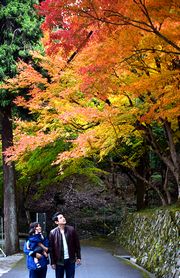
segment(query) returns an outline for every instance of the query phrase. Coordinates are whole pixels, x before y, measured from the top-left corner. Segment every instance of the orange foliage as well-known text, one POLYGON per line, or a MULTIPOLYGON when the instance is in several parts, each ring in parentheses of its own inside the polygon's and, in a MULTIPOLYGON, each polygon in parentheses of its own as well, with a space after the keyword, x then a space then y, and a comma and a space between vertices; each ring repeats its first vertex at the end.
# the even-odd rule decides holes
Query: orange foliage
POLYGON ((40 84, 46 84, 46 79, 42 77, 42 75, 35 70, 30 64, 26 64, 25 62, 21 61, 18 63, 18 67, 17 69, 19 73, 17 77, 10 79, 6 80, 6 83, 1 85, 0 87, 1 89, 5 89, 13 91, 17 88, 20 89, 27 88, 27 87, 31 88, 35 87, 40 84))
POLYGON ((43 30, 48 30, 50 33, 48 50, 52 53, 61 46, 65 47, 66 53, 72 50, 76 50, 78 46, 87 36, 89 30, 100 33, 100 35, 108 29, 109 32, 123 26, 127 27, 128 26, 138 29, 142 32, 149 32, 154 34, 169 43, 179 51, 177 32, 170 32, 173 30, 170 26, 172 27, 179 22, 178 14, 179 10, 179 5, 177 1, 171 0, 162 0, 158 1, 152 0, 145 1, 139 0, 114 1, 100 0, 95 0, 91 1, 87 0, 78 1, 74 0, 73 1, 65 0, 44 0, 38 8, 40 13, 45 16, 45 20, 42 26, 43 30))
POLYGON ((132 136, 136 137, 141 142, 147 126, 154 123, 161 124, 168 120, 171 124, 174 138, 178 137, 179 97, 178 91, 179 87, 179 70, 175 67, 174 60, 178 64, 178 33, 176 2, 164 0, 159 1, 149 0, 145 6, 143 1, 109 1, 101 0, 74 2, 70 1, 47 0, 41 3, 40 12, 45 15, 45 22, 42 26, 46 33, 45 41, 50 50, 51 55, 43 57, 36 53, 34 54, 39 63, 48 73, 51 78, 51 83, 37 73, 29 66, 15 79, 8 82, 9 89, 18 89, 24 86, 30 86, 29 93, 31 97, 27 102, 20 97, 16 99, 16 104, 26 106, 32 112, 38 113, 37 121, 30 126, 26 123, 17 123, 17 127, 22 125, 21 132, 25 132, 22 141, 16 136, 19 141, 14 150, 14 157, 17 158, 24 150, 47 144, 52 140, 56 140, 58 136, 68 140, 71 139, 71 133, 75 133, 80 136, 74 140, 74 150, 59 155, 57 162, 70 158, 89 155, 98 153, 101 159, 122 142, 128 145, 132 136), (87 44, 83 46, 70 63, 65 61, 64 56, 70 57, 86 37, 91 29, 93 34, 87 44), (25 145, 26 135, 32 136, 25 145), (141 125, 141 129, 137 126, 137 122, 141 125))

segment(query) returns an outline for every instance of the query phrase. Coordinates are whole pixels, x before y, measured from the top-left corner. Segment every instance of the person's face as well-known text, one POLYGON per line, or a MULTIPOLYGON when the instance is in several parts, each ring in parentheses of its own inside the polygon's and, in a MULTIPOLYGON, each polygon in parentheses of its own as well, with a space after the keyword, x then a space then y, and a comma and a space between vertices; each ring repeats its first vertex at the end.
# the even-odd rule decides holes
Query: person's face
POLYGON ((58 220, 58 221, 54 222, 58 225, 65 225, 66 224, 66 220, 64 216, 61 214, 60 214, 57 216, 58 220))
POLYGON ((39 223, 35 229, 35 233, 41 233, 42 229, 39 223))

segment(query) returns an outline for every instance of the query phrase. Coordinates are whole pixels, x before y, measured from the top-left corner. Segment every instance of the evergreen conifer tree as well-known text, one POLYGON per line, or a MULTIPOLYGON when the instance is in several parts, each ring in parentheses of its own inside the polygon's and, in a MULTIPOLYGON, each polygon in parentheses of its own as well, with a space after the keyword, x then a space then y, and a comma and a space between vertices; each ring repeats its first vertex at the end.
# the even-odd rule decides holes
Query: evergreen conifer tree
MULTIPOLYGON (((38 4, 38 1, 34 0, 0 0, 0 83, 5 82, 6 78, 14 77, 16 73, 16 62, 20 59, 27 62, 31 60, 30 50, 33 50, 41 47, 39 42, 41 37, 41 33, 40 28, 41 20, 38 16, 34 7, 34 4, 38 4)), ((13 145, 13 125, 12 118, 14 106, 13 100, 16 96, 8 90, 0 90, 0 126, 2 145, 3 175, 4 199, 4 221, 5 243, 5 252, 7 256, 15 253, 19 250, 18 234, 17 211, 16 196, 15 173, 14 163, 10 162, 6 163, 6 158, 4 152, 9 147, 13 145)))

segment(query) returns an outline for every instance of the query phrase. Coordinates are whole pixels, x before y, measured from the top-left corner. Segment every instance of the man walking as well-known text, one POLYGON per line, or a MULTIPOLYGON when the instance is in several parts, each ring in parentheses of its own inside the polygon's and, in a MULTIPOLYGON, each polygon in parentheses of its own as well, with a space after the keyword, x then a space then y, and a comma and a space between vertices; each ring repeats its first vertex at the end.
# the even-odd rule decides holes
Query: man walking
POLYGON ((55 223, 57 227, 50 231, 49 237, 50 251, 51 264, 53 269, 55 269, 56 278, 63 278, 64 276, 64 271, 66 274, 66 278, 74 278, 75 274, 75 263, 80 264, 81 260, 81 255, 80 244, 78 236, 76 231, 73 226, 66 225, 66 220, 64 216, 59 212, 58 212, 56 213, 55 213, 52 219, 55 223))

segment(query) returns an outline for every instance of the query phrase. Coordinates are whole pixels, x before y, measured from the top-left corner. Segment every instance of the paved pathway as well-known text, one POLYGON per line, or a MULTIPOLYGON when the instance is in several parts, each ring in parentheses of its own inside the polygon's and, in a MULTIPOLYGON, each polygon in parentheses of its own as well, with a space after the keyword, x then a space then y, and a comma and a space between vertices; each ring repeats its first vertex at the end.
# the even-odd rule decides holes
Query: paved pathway
MULTIPOLYGON (((76 278, 143 278, 143 275, 141 271, 131 266, 124 261, 113 256, 110 253, 103 249, 94 247, 84 246, 82 248, 82 258, 83 256, 82 264, 76 268, 76 278)), ((24 258, 18 262, 17 265, 8 272, 3 274, 1 277, 4 278, 28 278, 28 272, 25 265, 25 260, 24 258)), ((53 271, 49 265, 48 267, 47 278, 55 278, 54 269, 53 271)), ((1 261, 0 263, 0 269, 1 267, 1 261)))

